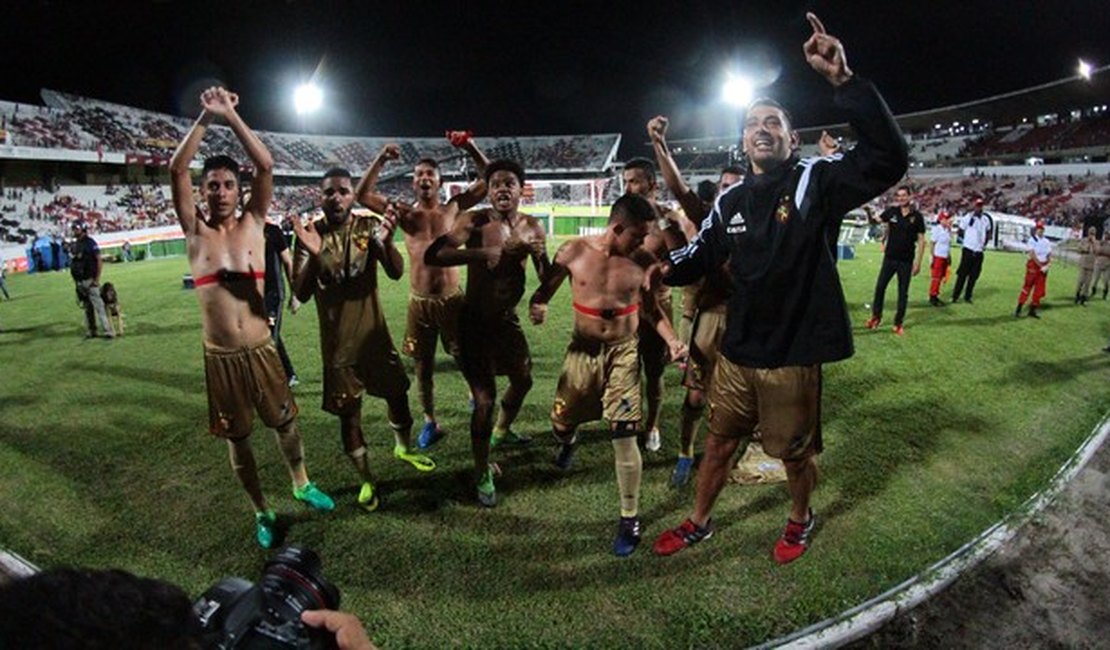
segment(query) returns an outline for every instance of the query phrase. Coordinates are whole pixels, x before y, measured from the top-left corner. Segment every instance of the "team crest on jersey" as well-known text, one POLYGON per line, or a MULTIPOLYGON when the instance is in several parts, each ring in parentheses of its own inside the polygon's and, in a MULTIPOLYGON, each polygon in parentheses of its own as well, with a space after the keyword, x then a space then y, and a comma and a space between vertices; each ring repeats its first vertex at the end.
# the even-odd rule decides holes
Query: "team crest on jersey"
POLYGON ((726 229, 726 233, 730 235, 740 234, 746 231, 746 223, 744 218, 738 210, 729 220, 726 229))
POLYGON ((781 198, 775 213, 775 218, 781 223, 785 224, 790 219, 790 208, 791 198, 789 195, 785 195, 781 198))
POLYGON ((376 225, 374 219, 360 219, 352 230, 351 237, 352 241, 358 249, 360 251, 364 252, 368 249, 370 240, 373 236, 376 225))

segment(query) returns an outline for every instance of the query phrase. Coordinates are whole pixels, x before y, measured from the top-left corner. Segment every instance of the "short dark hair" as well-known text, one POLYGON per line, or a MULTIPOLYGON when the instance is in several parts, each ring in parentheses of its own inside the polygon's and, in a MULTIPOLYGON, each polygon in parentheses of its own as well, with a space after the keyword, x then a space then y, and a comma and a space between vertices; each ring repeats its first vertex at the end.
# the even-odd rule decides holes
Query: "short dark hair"
POLYGON ((914 193, 912 188, 908 185, 903 184, 896 188, 896 193, 903 190, 907 193, 912 195, 914 193))
MULTIPOLYGON (((780 103, 776 100, 767 96, 757 98, 750 102, 743 113, 742 120, 746 119, 747 113, 757 106, 768 106, 780 110, 786 118, 791 130, 793 130, 794 121, 792 116, 788 110, 780 103)), ((743 120, 740 125, 743 126, 743 120)))
POLYGON ((331 178, 344 178, 351 179, 352 175, 348 169, 340 167, 332 167, 325 172, 322 177, 321 181, 331 178))
POLYGON ((626 162, 624 168, 627 169, 638 169, 643 171, 648 178, 654 180, 655 178, 656 171, 654 163, 649 159, 641 157, 637 157, 631 159, 626 162))
POLYGON ((506 159, 498 159, 488 164, 485 171, 484 179, 488 184, 494 172, 503 171, 508 171, 514 174, 517 178, 519 183, 523 186, 525 179, 525 173, 522 167, 517 162, 506 159))
POLYGON ((700 200, 706 203, 713 201, 717 194, 717 183, 707 179, 698 183, 696 190, 696 194, 700 200))
POLYGON ((202 630, 193 615, 191 600, 181 588, 164 581, 138 577, 123 570, 90 570, 62 568, 49 570, 7 584, 0 588, 0 638, 5 646, 25 648, 106 648, 180 649, 204 647, 202 630))
POLYGON ((634 224, 648 223, 656 219, 656 212, 652 203, 640 195, 626 193, 616 200, 611 207, 608 222, 612 223, 618 221, 634 224))
POLYGON ((725 174, 733 174, 739 176, 744 176, 746 172, 741 166, 737 165, 730 165, 721 169, 720 174, 722 176, 725 174))
POLYGON ((206 158, 203 167, 203 175, 215 170, 222 169, 229 171, 235 176, 238 182, 241 171, 239 163, 234 159, 227 155, 221 154, 206 158))
POLYGON ((414 164, 414 168, 417 166, 423 165, 428 166, 438 171, 439 167, 438 161, 433 158, 425 157, 420 159, 414 164))

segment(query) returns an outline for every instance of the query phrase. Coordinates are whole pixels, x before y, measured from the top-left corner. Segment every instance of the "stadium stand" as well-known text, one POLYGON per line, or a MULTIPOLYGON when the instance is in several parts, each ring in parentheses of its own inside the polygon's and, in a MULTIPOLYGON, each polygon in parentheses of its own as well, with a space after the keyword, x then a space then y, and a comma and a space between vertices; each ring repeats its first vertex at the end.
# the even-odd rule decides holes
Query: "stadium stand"
MULTIPOLYGON (((24 107, 18 130, 14 131, 24 145, 117 152, 159 161, 170 155, 191 124, 189 120, 112 103, 44 89, 41 94, 47 107, 24 107)), ((441 161, 459 158, 461 154, 440 137, 401 138, 323 136, 257 131, 278 162, 276 173, 314 175, 337 163, 361 172, 371 161, 375 153, 387 142, 400 142, 403 153, 401 160, 390 164, 382 174, 387 177, 396 169, 407 169, 419 158, 427 156, 441 161)), ((611 166, 620 142, 620 134, 583 134, 579 135, 478 138, 480 144, 492 158, 505 157, 517 160, 531 173, 601 173, 611 166)), ((223 152, 243 161, 246 157, 227 127, 215 126, 201 148, 200 158, 223 152)), ((7 115, 10 103, 0 103, 0 111, 7 115)))

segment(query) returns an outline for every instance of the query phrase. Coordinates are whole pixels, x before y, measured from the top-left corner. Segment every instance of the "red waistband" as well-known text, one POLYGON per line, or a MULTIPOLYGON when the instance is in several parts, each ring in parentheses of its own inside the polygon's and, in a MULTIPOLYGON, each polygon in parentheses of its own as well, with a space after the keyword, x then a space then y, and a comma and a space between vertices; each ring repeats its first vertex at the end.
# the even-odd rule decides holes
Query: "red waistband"
POLYGON ((241 272, 224 270, 215 273, 198 277, 194 279, 194 286, 197 287, 209 284, 213 284, 225 281, 232 281, 246 279, 264 279, 265 275, 265 271, 253 271, 241 272))
POLYGON ((632 304, 619 309, 600 309, 584 306, 574 301, 573 306, 574 310, 585 315, 610 320, 617 317, 626 316, 634 313, 639 310, 639 304, 632 304))

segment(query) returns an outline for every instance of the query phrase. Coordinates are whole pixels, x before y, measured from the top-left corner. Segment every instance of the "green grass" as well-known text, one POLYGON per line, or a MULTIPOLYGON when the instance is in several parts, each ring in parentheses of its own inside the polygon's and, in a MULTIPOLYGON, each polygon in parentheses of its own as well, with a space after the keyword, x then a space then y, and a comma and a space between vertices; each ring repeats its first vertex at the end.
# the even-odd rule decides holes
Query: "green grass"
MULTIPOLYGON (((364 423, 384 494, 382 510, 367 516, 354 507, 357 481, 342 452, 335 419, 321 411, 317 323, 312 305, 285 320, 286 342, 303 383, 297 390, 310 474, 340 504, 333 514, 310 513, 294 501, 272 436, 256 426, 255 447, 263 483, 292 542, 319 550, 326 575, 341 588, 344 608, 358 614, 382 647, 730 647, 758 642, 822 619, 887 589, 949 553, 1040 489, 1101 417, 1110 396, 1110 357, 1105 356, 1107 302, 1073 308, 1074 268, 1054 269, 1042 321, 1011 317, 1024 267, 1021 255, 989 253, 974 305, 926 306, 927 276, 915 278, 905 338, 862 329, 880 260, 874 244, 840 266, 857 334, 854 358, 825 368, 823 477, 813 504, 821 520, 809 555, 787 567, 774 566, 769 551, 786 517, 788 498, 783 486, 727 487, 714 511, 719 530, 712 540, 671 558, 652 557, 650 541, 689 513, 693 494, 669 489, 681 395, 677 371, 669 373, 664 435, 665 453, 647 456, 642 505, 645 545, 627 560, 609 553, 618 511, 611 446, 599 427, 587 428, 574 472, 562 477, 550 465, 547 415, 571 323, 568 290, 562 289, 543 328, 525 327, 535 355, 535 382, 517 428, 539 438, 532 449, 495 454, 506 474, 497 482, 502 503, 491 512, 475 507, 469 480, 468 393, 452 362, 443 359, 436 381, 440 418, 450 435, 434 450, 441 469, 424 476, 390 457, 392 440, 381 401, 366 401, 364 423)), ((127 335, 116 341, 82 341, 83 315, 74 304, 72 283, 65 274, 9 277, 13 301, 0 303, 0 411, 0 544, 41 565, 116 566, 179 583, 194 596, 225 575, 256 579, 268 554, 255 546, 248 502, 228 469, 225 446, 207 435, 199 315, 193 294, 180 289, 184 258, 107 266, 104 277, 118 286, 127 320, 127 335)), ((403 330, 407 282, 383 282, 386 309, 396 342, 403 330)), ((893 319, 894 282, 887 299, 887 324, 893 319)))

